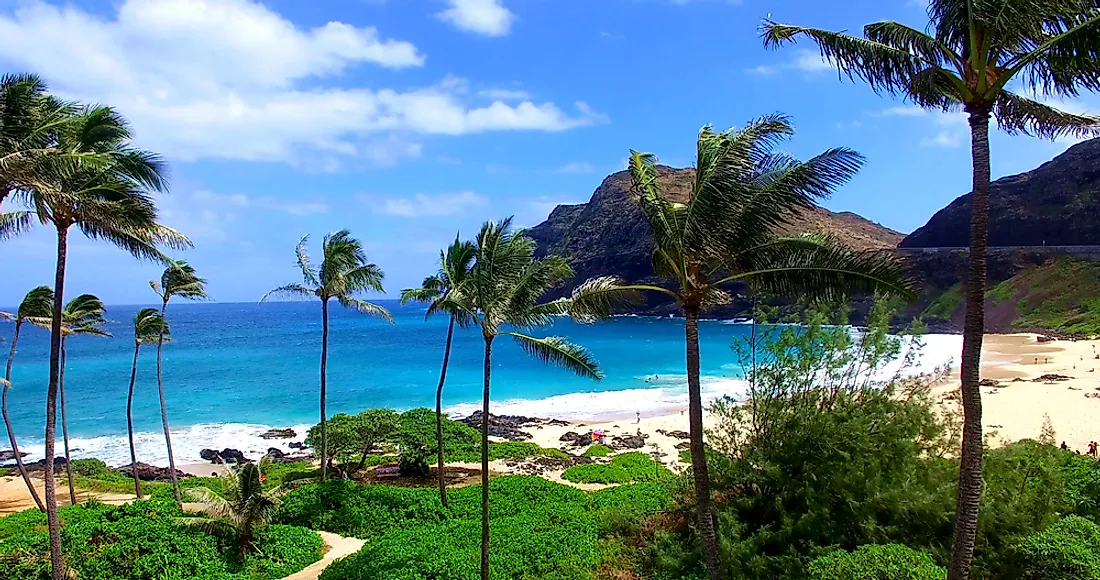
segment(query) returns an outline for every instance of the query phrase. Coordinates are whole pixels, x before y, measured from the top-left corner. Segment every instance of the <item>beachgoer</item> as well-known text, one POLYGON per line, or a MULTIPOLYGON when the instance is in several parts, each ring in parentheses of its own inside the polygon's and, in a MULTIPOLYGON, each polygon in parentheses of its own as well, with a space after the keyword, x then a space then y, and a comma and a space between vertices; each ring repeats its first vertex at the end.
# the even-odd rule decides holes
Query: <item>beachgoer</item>
POLYGON ((681 408, 680 413, 681 416, 683 416, 685 412, 685 409, 681 408))
POLYGON ((636 423, 640 424, 640 411, 636 411, 636 423))
POLYGON ((1060 446, 1060 449, 1065 450, 1069 449, 1065 441, 1063 441, 1060 446))
POLYGON ((642 433, 639 427, 636 432, 636 436, 641 437, 642 435, 642 433))

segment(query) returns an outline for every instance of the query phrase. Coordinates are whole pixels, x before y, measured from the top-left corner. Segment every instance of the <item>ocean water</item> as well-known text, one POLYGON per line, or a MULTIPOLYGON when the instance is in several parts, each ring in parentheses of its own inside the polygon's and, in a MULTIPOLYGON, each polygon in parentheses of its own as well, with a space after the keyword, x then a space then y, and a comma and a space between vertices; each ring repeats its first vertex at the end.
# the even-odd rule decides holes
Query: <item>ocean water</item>
MULTIPOLYGON (((200 449, 234 447, 256 455, 273 446, 285 449, 288 441, 264 441, 257 436, 270 427, 295 427, 301 440, 307 427, 317 422, 321 325, 319 303, 209 304, 180 303, 168 306, 173 339, 164 349, 164 384, 177 461, 197 460, 200 449)), ((606 378, 598 383, 534 361, 505 336, 494 342, 492 412, 573 419, 654 414, 686 407, 683 320, 620 316, 611 321, 583 326, 565 318, 533 334, 565 336, 588 349, 599 361, 606 378)), ((382 301, 395 315, 396 325, 335 307, 330 309, 330 341, 328 371, 328 411, 353 413, 371 407, 433 407, 446 330, 446 318, 424 319, 424 307, 382 301)), ((133 354, 132 319, 139 306, 109 307, 113 338, 79 337, 69 338, 66 388, 69 431, 75 457, 95 456, 117 465, 130 461, 126 443, 125 402, 133 354)), ((18 346, 8 407, 22 450, 41 458, 50 335, 46 330, 25 326, 18 346)), ((705 320, 700 329, 704 397, 743 394, 743 373, 731 345, 749 332, 747 325, 705 320)), ((443 401, 448 412, 461 416, 480 408, 483 343, 478 331, 457 329, 443 401)), ((166 465, 155 377, 155 346, 142 347, 135 390, 134 417, 139 461, 166 465)), ((957 357, 961 343, 957 336, 926 336, 920 368, 930 369, 957 357)), ((12 326, 5 324, 2 351, 6 356, 12 326)))

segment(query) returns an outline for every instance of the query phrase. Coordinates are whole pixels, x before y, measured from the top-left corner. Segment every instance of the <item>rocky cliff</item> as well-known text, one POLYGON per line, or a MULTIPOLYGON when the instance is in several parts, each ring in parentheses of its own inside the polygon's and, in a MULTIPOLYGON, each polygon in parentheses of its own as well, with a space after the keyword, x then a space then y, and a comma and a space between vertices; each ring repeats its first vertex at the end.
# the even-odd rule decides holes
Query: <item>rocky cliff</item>
MULTIPOLYGON (((990 246, 1060 246, 1100 244, 1100 138, 1073 145, 1067 151, 1032 171, 999 179, 992 184, 989 230, 990 246)), ((971 194, 966 193, 938 212, 923 226, 905 238, 900 245, 905 248, 960 247, 968 245, 971 194)))
MULTIPOLYGON (((546 221, 528 230, 527 234, 537 241, 540 255, 555 254, 568 258, 576 272, 576 277, 557 291, 564 295, 578 283, 594 276, 615 275, 631 281, 654 281, 651 260, 653 241, 649 227, 632 191, 629 172, 623 171, 608 176, 595 191, 590 201, 584 204, 557 206, 546 221)), ((791 226, 787 228, 791 233, 818 232, 832 234, 851 246, 860 249, 896 247, 904 235, 847 212, 836 213, 820 208, 793 218, 791 226)), ((661 166, 659 171, 665 194, 677 201, 686 201, 690 195, 694 169, 674 169, 661 166)), ((665 301, 656 300, 648 304, 648 310, 662 313, 665 301)), ((745 304, 736 304, 722 314, 735 315, 744 308, 745 304)))

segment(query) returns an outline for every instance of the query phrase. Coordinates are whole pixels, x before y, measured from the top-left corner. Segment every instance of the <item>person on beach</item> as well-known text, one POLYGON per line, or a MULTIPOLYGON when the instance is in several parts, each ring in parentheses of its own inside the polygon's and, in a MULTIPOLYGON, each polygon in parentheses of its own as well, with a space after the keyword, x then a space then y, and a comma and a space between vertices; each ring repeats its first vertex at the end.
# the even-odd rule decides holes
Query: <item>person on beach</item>
POLYGON ((640 411, 636 411, 636 423, 639 424, 640 424, 640 411))
POLYGON ((1069 449, 1065 441, 1063 441, 1060 446, 1060 449, 1065 450, 1069 449))

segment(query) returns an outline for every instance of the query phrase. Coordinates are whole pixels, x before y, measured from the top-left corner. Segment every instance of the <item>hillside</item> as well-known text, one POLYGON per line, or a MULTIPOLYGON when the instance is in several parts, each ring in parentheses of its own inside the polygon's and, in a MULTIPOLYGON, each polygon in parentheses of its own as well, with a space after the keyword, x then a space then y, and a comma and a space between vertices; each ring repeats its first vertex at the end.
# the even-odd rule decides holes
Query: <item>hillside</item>
MULTIPOLYGON (((989 233, 990 246, 1059 246, 1100 244, 1100 139, 1092 139, 1075 145, 1035 170, 999 179, 992 184, 989 233)), ((971 194, 967 193, 959 197, 902 241, 901 247, 909 248, 932 247, 960 247, 968 245, 971 194)))
MULTIPOLYGON (((612 274, 635 282, 653 277, 651 262, 652 237, 647 223, 632 192, 629 172, 621 171, 608 176, 595 191, 588 203, 559 206, 552 211, 548 219, 526 232, 538 243, 540 255, 555 254, 567 257, 576 271, 575 279, 564 285, 558 292, 563 295, 580 282, 594 276, 612 274)), ((896 247, 903 235, 849 212, 837 213, 821 208, 791 218, 790 233, 814 232, 831 234, 852 247, 860 249, 884 249, 896 247)), ((670 198, 681 202, 689 199, 694 169, 675 169, 662 166, 659 170, 664 191, 670 198)), ((734 314, 741 309, 736 303, 728 314, 734 314)), ((662 302, 650 302, 649 308, 659 308, 662 302)))

